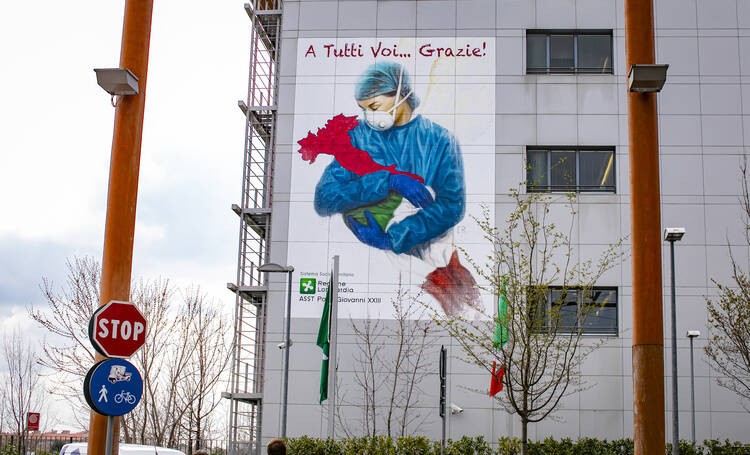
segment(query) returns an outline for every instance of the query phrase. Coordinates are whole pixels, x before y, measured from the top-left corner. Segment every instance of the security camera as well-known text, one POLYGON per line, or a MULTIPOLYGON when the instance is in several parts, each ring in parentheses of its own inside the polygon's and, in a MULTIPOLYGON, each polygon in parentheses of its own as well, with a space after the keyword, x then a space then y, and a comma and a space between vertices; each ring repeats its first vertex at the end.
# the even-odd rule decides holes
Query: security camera
MULTIPOLYGON (((280 343, 276 346, 280 349, 284 349, 286 347, 286 343, 284 342, 280 343)), ((289 345, 290 348, 293 344, 293 341, 290 340, 289 345)))
POLYGON ((460 414, 464 412, 464 409, 453 403, 450 403, 450 410, 451 414, 460 414))

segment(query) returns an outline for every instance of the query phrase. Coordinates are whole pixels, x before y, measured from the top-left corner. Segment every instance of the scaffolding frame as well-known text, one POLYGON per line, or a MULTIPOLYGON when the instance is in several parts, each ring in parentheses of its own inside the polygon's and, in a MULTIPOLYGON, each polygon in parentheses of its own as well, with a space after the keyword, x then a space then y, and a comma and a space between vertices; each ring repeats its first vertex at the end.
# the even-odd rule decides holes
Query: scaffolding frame
POLYGON ((281 33, 282 0, 253 0, 243 6, 251 21, 250 38, 249 82, 246 100, 238 100, 238 105, 245 117, 245 132, 241 202, 231 206, 239 218, 238 259, 236 281, 226 285, 235 295, 234 330, 230 379, 227 392, 221 395, 230 401, 227 449, 229 455, 261 455, 263 390, 265 350, 267 285, 264 274, 257 269, 270 258, 268 246, 270 236, 273 180, 272 176, 275 142, 280 37, 281 33))

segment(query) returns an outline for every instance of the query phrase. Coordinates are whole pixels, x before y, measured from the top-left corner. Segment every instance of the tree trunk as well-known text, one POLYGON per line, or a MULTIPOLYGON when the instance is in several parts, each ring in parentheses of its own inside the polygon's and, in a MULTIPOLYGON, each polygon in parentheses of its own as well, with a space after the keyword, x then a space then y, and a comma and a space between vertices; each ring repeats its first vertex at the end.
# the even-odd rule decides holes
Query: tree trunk
POLYGON ((201 416, 199 415, 196 420, 196 428, 195 445, 195 449, 199 451, 202 447, 201 446, 202 442, 201 431, 202 431, 201 426, 201 416))
POLYGON ((522 424, 522 449, 521 454, 523 455, 527 455, 528 453, 528 420, 522 418, 521 422, 522 424))

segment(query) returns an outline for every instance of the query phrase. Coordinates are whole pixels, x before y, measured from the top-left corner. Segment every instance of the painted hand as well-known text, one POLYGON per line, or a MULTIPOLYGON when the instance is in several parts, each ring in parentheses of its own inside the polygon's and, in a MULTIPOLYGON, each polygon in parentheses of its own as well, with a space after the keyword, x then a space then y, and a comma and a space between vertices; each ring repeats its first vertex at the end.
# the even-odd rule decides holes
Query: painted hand
POLYGON ((416 207, 425 208, 429 207, 434 201, 433 197, 424 185, 416 179, 406 175, 400 174, 391 174, 389 177, 389 188, 399 193, 416 207))
POLYGON ((373 247, 384 250, 390 250, 392 249, 389 237, 387 235, 373 217, 369 211, 365 211, 365 214, 368 220, 368 225, 363 225, 357 222, 352 216, 348 216, 348 220, 350 228, 358 239, 362 242, 373 247))

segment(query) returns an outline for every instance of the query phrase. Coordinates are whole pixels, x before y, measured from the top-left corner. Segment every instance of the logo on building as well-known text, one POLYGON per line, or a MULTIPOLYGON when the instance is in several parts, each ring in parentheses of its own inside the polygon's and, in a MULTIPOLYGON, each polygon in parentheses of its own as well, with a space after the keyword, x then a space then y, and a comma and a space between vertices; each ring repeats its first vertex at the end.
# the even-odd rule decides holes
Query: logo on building
POLYGON ((316 278, 300 278, 300 294, 315 294, 316 290, 316 278))

